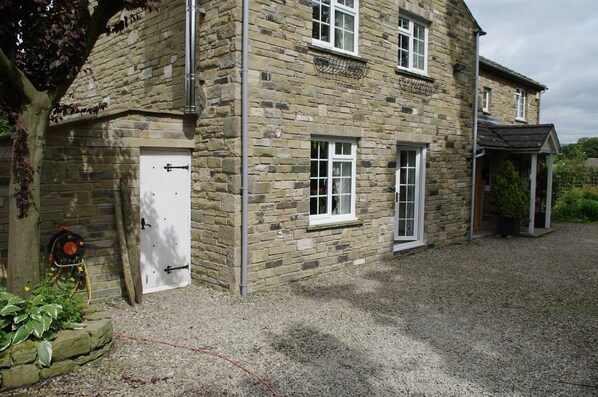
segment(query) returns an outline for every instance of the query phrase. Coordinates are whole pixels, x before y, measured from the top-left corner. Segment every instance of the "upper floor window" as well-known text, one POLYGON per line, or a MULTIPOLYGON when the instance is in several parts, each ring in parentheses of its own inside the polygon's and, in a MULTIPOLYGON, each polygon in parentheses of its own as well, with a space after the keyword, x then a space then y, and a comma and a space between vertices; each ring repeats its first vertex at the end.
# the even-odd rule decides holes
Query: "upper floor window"
POLYGON ((399 42, 398 65, 399 67, 423 74, 427 73, 428 26, 408 16, 399 16, 399 42))
POLYGON ((311 141, 310 170, 310 224, 315 224, 351 220, 355 220, 356 152, 356 141, 349 139, 325 138, 316 138, 311 141))
POLYGON ((484 87, 483 91, 482 102, 482 111, 488 113, 490 112, 490 103, 491 93, 491 89, 487 87, 484 87))
POLYGON ((335 49, 352 54, 357 54, 358 26, 358 0, 312 0, 313 19, 312 32, 313 43, 321 46, 335 49))
POLYGON ((516 119, 521 120, 525 120, 525 114, 526 96, 526 92, 522 89, 518 89, 516 90, 515 99, 516 119))

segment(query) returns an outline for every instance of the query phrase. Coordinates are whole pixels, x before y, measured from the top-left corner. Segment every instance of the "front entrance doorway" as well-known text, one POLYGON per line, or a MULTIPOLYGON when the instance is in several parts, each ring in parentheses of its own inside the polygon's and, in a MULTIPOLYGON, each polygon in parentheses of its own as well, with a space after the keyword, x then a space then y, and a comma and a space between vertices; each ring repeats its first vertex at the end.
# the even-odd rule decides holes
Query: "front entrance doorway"
POLYGON ((191 155, 189 151, 169 150, 141 150, 140 162, 140 261, 143 289, 143 293, 148 293, 190 285, 190 172, 191 155))

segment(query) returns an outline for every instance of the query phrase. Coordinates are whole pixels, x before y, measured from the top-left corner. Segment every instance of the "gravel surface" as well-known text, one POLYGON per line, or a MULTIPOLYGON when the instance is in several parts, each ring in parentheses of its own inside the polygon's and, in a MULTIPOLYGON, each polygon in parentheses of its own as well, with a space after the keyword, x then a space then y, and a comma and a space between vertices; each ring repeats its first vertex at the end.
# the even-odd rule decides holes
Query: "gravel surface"
MULTIPOLYGON (((253 294, 247 300, 195 286, 144 296, 144 304, 131 307, 119 299, 105 303, 113 314, 115 333, 153 339, 213 351, 239 363, 267 381, 279 396, 598 396, 598 225, 556 225, 557 231, 543 237, 509 239, 489 237, 476 242, 401 256, 394 261, 339 272, 253 294)), ((226 360, 201 352, 118 336, 110 354, 71 373, 31 387, 3 393, 12 396, 273 396, 263 383, 226 360)))

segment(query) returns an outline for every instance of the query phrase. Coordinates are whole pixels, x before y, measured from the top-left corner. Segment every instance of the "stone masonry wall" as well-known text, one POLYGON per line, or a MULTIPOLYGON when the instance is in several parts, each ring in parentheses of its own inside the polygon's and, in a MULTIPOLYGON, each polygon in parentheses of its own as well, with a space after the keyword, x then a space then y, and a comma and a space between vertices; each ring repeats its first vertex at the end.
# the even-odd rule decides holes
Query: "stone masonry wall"
MULTIPOLYGON (((139 156, 141 147, 177 147, 182 142, 192 142, 194 131, 194 121, 187 122, 185 116, 173 113, 169 115, 127 111, 123 112, 104 113, 101 117, 91 117, 53 127, 48 135, 42 178, 41 246, 46 256, 46 243, 61 225, 82 235, 86 242, 85 257, 92 285, 92 300, 123 295, 124 287, 119 240, 115 224, 113 192, 119 189, 121 178, 129 179, 134 198, 133 209, 135 225, 139 225, 139 156)), ((0 236, 0 247, 6 247, 8 222, 7 217, 9 211, 0 209, 0 230, 5 231, 0 236)), ((7 185, 0 186, 0 192, 7 191, 7 185)))
POLYGON ((240 194, 241 180, 240 107, 241 11, 240 2, 233 0, 215 1, 199 1, 198 6, 206 9, 206 15, 198 19, 198 72, 200 82, 206 81, 199 89, 205 96, 205 108, 198 121, 198 136, 193 157, 192 191, 192 277, 196 282, 238 293, 240 257, 240 194))
POLYGON ((513 81, 497 74, 481 66, 480 70, 479 93, 480 97, 479 106, 479 111, 483 117, 492 119, 499 123, 506 124, 535 124, 539 123, 539 93, 537 89, 513 81), (526 93, 525 121, 516 120, 515 101, 516 89, 524 89, 526 93), (491 88, 491 94, 489 112, 482 112, 482 98, 484 87, 491 88))
POLYGON ((157 12, 137 14, 138 20, 131 22, 123 32, 100 37, 86 65, 69 91, 75 102, 88 106, 97 104, 103 101, 108 103, 110 109, 127 108, 150 110, 184 110, 185 64, 185 0, 163 1, 159 3, 157 12))
POLYGON ((313 58, 320 55, 337 56, 311 45, 311 2, 288 2, 256 1, 251 4, 251 24, 249 149, 250 157, 249 267, 250 291, 337 269, 392 257, 394 241, 394 198, 397 145, 401 143, 426 144, 428 150, 426 183, 425 238, 428 246, 451 244, 465 240, 469 223, 471 139, 473 114, 474 26, 459 1, 400 1, 401 8, 430 21, 428 80, 438 89, 432 96, 413 93, 401 88, 400 79, 413 77, 396 70, 398 9, 395 1, 361 2, 360 12, 359 57, 370 68, 364 80, 335 80, 333 76, 321 76, 314 70, 313 58), (357 174, 356 213, 361 225, 323 229, 309 227, 309 188, 310 140, 313 135, 357 137, 357 174), (466 70, 454 74, 452 65, 457 62, 466 65, 466 70))

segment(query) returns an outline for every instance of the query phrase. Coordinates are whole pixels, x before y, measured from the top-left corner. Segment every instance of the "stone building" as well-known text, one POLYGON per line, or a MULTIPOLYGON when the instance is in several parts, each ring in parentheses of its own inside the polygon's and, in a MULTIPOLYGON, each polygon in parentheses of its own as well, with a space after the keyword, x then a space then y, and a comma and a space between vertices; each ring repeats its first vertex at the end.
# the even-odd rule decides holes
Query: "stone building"
POLYGON ((530 197, 529 219, 525 219, 523 226, 528 234, 537 234, 535 228, 550 229, 550 216, 553 156, 561 151, 554 124, 540 124, 540 106, 542 94, 548 90, 546 86, 534 80, 484 57, 479 58, 479 88, 477 145, 475 209, 473 231, 494 230, 496 216, 493 188, 497 173, 504 161, 511 160, 516 164, 521 175, 530 180, 530 197))
POLYGON ((114 193, 125 179, 123 194, 131 199, 129 221, 125 216, 125 229, 133 230, 134 238, 128 243, 133 265, 139 267, 144 293, 196 282, 235 293, 245 293, 331 271, 389 259, 406 250, 460 243, 468 238, 470 223, 476 56, 476 39, 483 33, 462 0, 413 0, 365 2, 356 0, 306 1, 251 1, 246 15, 236 0, 163 2, 158 13, 143 15, 123 33, 101 38, 90 59, 91 72, 81 74, 72 89, 72 95, 84 104, 109 103, 109 110, 98 115, 75 118, 53 126, 48 140, 43 187, 43 225, 45 240, 61 224, 80 232, 88 240, 87 261, 96 298, 123 294, 122 260, 115 218, 114 193))

